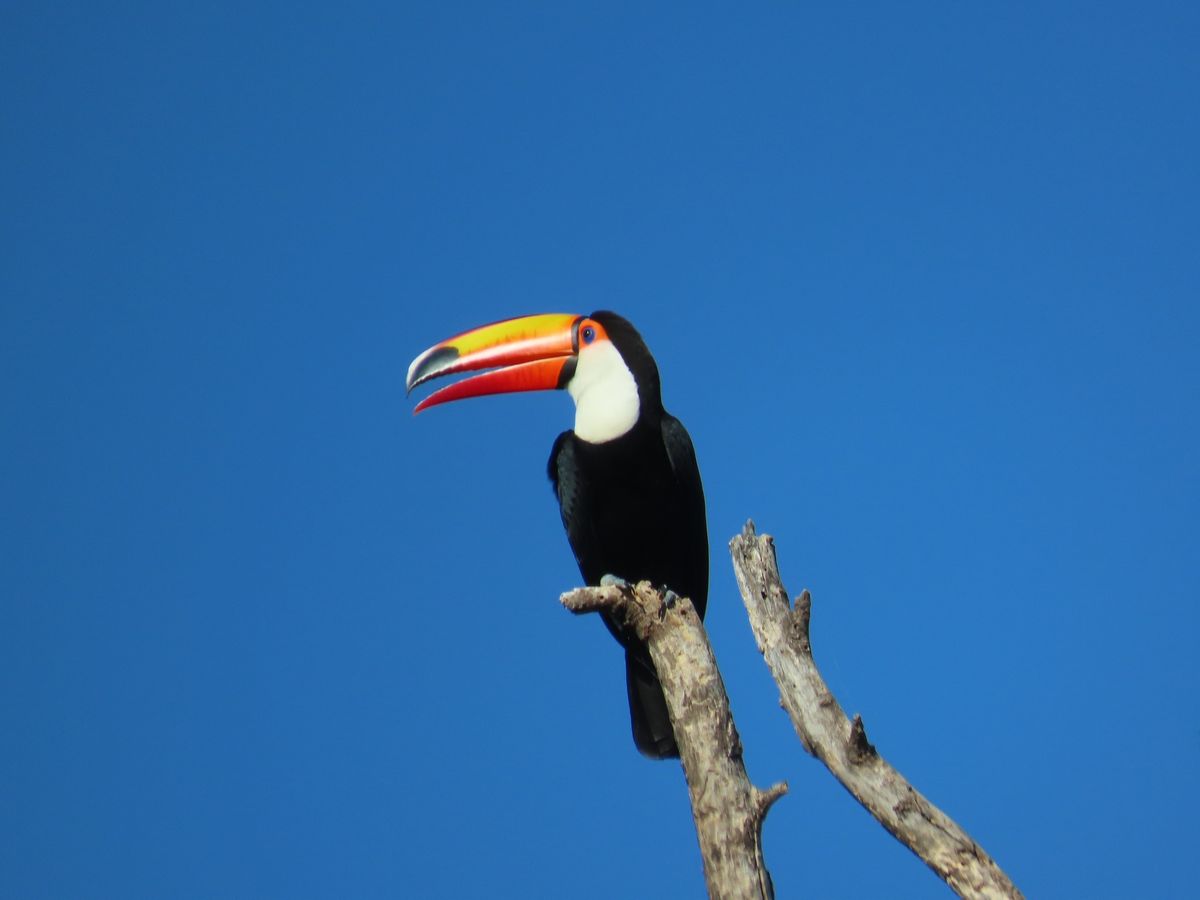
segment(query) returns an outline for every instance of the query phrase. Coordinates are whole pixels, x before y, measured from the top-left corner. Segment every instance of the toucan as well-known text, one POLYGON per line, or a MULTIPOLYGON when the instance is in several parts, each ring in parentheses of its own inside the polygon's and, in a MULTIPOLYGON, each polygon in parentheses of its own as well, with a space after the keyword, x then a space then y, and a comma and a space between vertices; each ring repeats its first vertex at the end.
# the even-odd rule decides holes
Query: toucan
MULTIPOLYGON (((589 315, 545 314, 513 318, 480 327, 442 341, 415 357, 407 372, 407 391, 434 378, 474 370, 489 369, 431 393, 416 406, 415 413, 445 402, 489 394, 564 388, 575 403, 574 427, 554 440, 547 472, 559 504, 563 525, 585 584, 597 586, 606 575, 632 583, 644 580, 689 599, 702 618, 705 612, 709 577, 708 544, 704 492, 692 442, 683 425, 663 408, 658 367, 642 337, 628 320, 608 310, 589 315)), ((605 624, 625 649, 627 691, 634 744, 647 758, 677 758, 679 753, 660 683, 646 647, 606 615, 605 624)))

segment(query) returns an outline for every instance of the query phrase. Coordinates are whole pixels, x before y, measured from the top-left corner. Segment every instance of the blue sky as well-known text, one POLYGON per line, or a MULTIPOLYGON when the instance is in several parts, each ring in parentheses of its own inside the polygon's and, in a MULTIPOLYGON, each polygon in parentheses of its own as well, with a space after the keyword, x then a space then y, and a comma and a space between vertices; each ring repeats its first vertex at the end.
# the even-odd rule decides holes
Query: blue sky
POLYGON ((680 769, 639 758, 628 734, 619 650, 598 622, 572 620, 556 598, 579 581, 543 471, 552 440, 572 419, 564 394, 491 397, 412 415, 402 382, 411 357, 452 332, 514 314, 615 308, 639 325, 663 369, 665 403, 691 430, 706 483, 713 558, 708 622, 755 782, 792 784, 766 823, 766 855, 781 897, 945 897, 943 887, 800 750, 753 644, 724 548, 748 517, 776 538, 788 587, 813 590, 815 653, 832 687, 886 756, 982 843, 1031 897, 1185 896, 1200 793, 1200 666, 1197 662, 1200 344, 1200 12, 1186 4, 719 5, 559 4, 200 5, 7 3, 0 17, 0 412, 0 716, 0 896, 29 897, 699 896, 703 881, 680 769))

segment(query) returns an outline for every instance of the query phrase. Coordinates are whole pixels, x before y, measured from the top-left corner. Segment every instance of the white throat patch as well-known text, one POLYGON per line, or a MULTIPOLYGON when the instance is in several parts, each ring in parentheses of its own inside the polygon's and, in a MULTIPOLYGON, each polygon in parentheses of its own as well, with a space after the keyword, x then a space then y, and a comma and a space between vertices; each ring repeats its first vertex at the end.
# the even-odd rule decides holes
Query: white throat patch
POLYGON ((602 443, 613 440, 627 433, 635 424, 639 416, 640 404, 636 381, 617 350, 609 340, 603 340, 581 349, 577 359, 575 373, 566 387, 576 406, 574 432, 581 439, 590 443, 602 443))

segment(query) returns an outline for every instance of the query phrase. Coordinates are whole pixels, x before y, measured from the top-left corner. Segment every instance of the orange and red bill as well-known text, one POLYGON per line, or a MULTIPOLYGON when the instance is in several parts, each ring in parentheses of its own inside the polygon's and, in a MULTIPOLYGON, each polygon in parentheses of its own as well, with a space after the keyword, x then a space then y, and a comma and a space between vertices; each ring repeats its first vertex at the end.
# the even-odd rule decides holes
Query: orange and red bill
POLYGON ((465 398, 493 394, 562 388, 571 377, 578 348, 578 326, 584 317, 572 314, 539 314, 500 321, 459 334, 431 347, 416 358, 409 367, 406 383, 408 392, 428 380, 461 372, 488 369, 492 370, 449 385, 428 396, 415 407, 414 414, 432 406, 465 398))

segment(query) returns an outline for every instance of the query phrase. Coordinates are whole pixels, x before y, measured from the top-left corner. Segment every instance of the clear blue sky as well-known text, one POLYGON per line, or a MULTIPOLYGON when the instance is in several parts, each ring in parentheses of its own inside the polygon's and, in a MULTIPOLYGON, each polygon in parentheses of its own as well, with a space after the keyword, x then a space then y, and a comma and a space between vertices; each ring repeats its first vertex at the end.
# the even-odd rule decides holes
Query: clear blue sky
POLYGON ((412 417, 402 378, 414 354, 460 329, 520 313, 616 308, 640 326, 663 370, 665 403, 692 431, 706 485, 713 556, 709 625, 756 782, 792 784, 766 825, 767 858, 781 897, 944 897, 945 889, 800 750, 751 639, 724 547, 748 517, 776 537, 788 587, 813 589, 815 652, 833 688, 883 752, 990 850, 1030 897, 1171 897, 1188 893, 1200 794, 1198 413, 1200 405, 1200 13, 1195 3, 725 5, 561 4, 8 4, 0 14, 0 422, 0 896, 18 898, 700 896, 703 881, 680 768, 640 759, 629 738, 619 650, 598 622, 572 620, 556 598, 579 581, 543 470, 553 437, 572 421, 568 397, 546 394, 471 401, 412 417))

